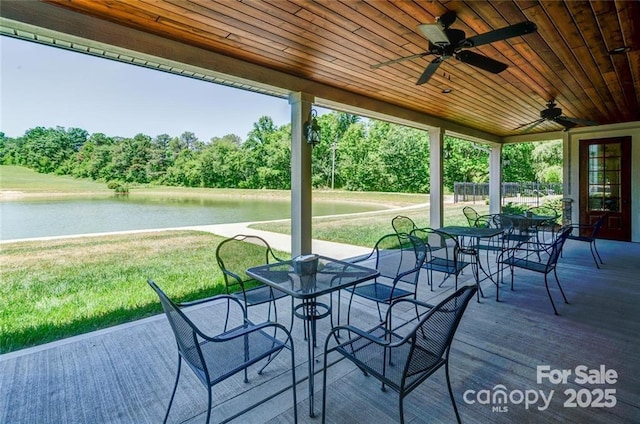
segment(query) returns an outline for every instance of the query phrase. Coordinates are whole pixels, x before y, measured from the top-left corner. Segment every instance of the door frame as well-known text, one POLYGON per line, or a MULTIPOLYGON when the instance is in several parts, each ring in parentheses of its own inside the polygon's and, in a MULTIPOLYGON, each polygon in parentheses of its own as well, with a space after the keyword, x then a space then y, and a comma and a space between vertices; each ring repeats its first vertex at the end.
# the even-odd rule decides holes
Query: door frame
POLYGON ((632 211, 632 192, 631 185, 632 157, 631 153, 632 145, 632 136, 622 136, 618 137, 602 137, 580 140, 578 152, 578 170, 579 178, 578 182, 579 204, 578 216, 580 225, 592 225, 605 211, 593 211, 589 209, 590 204, 588 172, 589 156, 588 151, 590 146, 596 144, 610 144, 619 143, 621 147, 620 164, 620 198, 617 209, 611 212, 601 231, 601 237, 621 241, 631 241, 632 211))

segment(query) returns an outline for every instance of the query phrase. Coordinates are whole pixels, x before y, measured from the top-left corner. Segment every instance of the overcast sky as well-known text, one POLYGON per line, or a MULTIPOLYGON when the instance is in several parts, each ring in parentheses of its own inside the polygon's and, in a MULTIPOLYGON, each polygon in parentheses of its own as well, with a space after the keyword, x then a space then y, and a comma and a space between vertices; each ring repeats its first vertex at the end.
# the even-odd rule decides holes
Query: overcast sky
POLYGON ((48 127, 79 127, 91 133, 101 132, 109 136, 132 137, 140 132, 153 137, 164 133, 177 137, 185 131, 191 131, 202 141, 232 133, 238 135, 244 140, 255 122, 263 115, 269 115, 278 127, 290 121, 290 109, 287 100, 254 93, 82 54, 0 35, 0 130, 10 137, 22 136, 26 130, 39 126, 48 127))

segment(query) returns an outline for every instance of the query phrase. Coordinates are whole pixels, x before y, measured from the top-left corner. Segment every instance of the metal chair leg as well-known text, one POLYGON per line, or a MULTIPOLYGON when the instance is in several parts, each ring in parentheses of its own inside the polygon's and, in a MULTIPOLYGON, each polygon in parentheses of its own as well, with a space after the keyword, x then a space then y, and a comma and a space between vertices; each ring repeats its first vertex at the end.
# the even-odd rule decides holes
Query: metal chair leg
POLYGON ((545 273, 544 278, 546 290, 548 294, 548 296, 551 302, 554 312, 555 315, 559 315, 556 308, 549 289, 548 283, 548 279, 547 277, 548 273, 545 273))
POLYGON ((208 404, 207 411, 206 424, 209 424, 210 420, 212 405, 212 393, 211 386, 208 386, 208 404))
POLYGON ((178 384, 179 379, 181 370, 181 365, 182 359, 180 355, 178 353, 178 365, 176 379, 174 385, 174 386, 170 400, 168 406, 163 422, 165 424, 166 424, 172 404, 176 391, 178 384))
POLYGON ((556 269, 554 269, 554 275, 558 286, 563 297, 565 303, 568 304, 570 304, 569 303, 561 286, 557 275, 556 269))
POLYGON ((445 363, 445 370, 447 385, 450 397, 450 399, 452 403, 456 417, 457 423, 459 424, 462 422, 461 421, 458 409, 455 400, 450 380, 449 372, 448 357, 445 363))

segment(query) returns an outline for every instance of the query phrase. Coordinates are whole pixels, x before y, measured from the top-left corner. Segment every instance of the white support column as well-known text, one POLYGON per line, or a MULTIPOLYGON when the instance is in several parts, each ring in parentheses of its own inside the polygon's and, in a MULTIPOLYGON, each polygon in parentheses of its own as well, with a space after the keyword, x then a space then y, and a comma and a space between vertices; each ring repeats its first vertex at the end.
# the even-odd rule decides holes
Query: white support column
POLYGON ((291 252, 292 256, 312 253, 312 185, 311 160, 312 146, 308 144, 303 134, 303 124, 308 119, 314 97, 307 94, 298 92, 290 94, 289 101, 291 108, 292 137, 291 156, 291 252))
POLYGON ((498 144, 491 146, 489 157, 489 214, 498 214, 501 210, 501 197, 502 168, 501 157, 502 145, 498 144))
POLYGON ((440 128, 432 128, 429 130, 430 144, 430 227, 435 228, 439 228, 443 226, 443 216, 444 212, 443 201, 443 167, 442 156, 444 141, 444 131, 440 128))

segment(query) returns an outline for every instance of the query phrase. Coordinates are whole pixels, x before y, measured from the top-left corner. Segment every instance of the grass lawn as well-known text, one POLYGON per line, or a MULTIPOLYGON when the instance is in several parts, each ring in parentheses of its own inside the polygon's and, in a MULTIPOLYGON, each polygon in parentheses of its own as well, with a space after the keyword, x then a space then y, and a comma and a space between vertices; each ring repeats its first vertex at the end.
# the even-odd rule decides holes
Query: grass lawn
POLYGON ((98 182, 88 179, 79 179, 68 176, 57 176, 46 174, 42 174, 25 167, 5 165, 0 165, 0 190, 7 192, 18 192, 29 195, 45 193, 53 195, 61 194, 68 195, 81 194, 85 192, 112 194, 114 190, 109 190, 104 182, 98 182))
MULTIPOLYGON (((324 217, 314 218, 312 224, 313 238, 361 246, 374 246, 375 242, 384 235, 394 232, 391 223, 392 219, 398 215, 406 216, 412 219, 418 227, 429 227, 429 205, 418 208, 413 208, 400 211, 382 211, 374 213, 358 214, 336 217, 324 217)), ((444 225, 469 225, 461 210, 468 204, 445 204, 444 225)), ((286 234, 290 234, 290 220, 255 224, 250 227, 254 228, 286 234)), ((488 214, 488 205, 478 204, 472 206, 481 214, 488 214)))
POLYGON ((224 292, 223 279, 215 260, 215 248, 222 238, 211 234, 199 232, 159 232, 138 234, 3 244, 0 256, 2 264, 2 282, 0 286, 0 353, 35 345, 145 317, 162 311, 157 297, 146 283, 147 278, 152 278, 173 298, 179 301, 192 300, 224 292))

